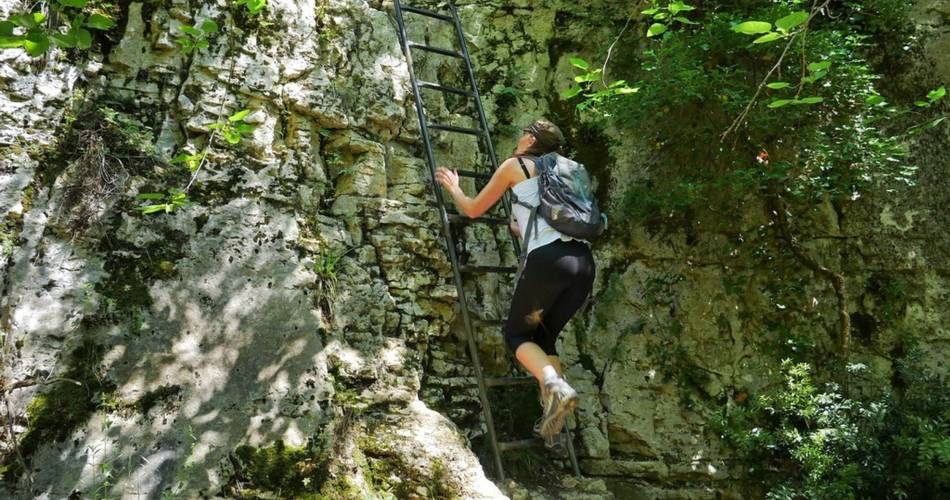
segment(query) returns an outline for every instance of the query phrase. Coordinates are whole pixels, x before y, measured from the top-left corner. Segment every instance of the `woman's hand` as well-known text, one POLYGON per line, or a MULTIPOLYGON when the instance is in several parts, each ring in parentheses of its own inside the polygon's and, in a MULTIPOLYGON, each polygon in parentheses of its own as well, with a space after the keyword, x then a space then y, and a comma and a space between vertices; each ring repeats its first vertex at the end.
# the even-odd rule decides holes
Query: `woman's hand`
POLYGON ((437 181, 443 186, 451 192, 459 188, 458 183, 458 176, 457 172, 440 166, 441 167, 437 167, 435 176, 437 181))

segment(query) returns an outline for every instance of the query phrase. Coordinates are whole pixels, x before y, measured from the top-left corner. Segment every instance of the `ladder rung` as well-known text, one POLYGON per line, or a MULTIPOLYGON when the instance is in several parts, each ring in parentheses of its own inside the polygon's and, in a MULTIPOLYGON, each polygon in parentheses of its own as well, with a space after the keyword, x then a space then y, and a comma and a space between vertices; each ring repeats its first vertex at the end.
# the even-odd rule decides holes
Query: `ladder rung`
POLYGON ((452 93, 469 97, 473 97, 474 93, 470 91, 464 89, 452 87, 445 86, 437 83, 428 82, 424 81, 417 81, 418 86, 435 90, 452 93))
POLYGON ((410 49, 414 48, 453 57, 460 58, 464 58, 464 56, 459 52, 449 49, 434 47, 427 45, 410 41, 406 43, 410 49))
POLYGON ((430 129, 440 130, 463 133, 467 134, 476 135, 484 135, 485 131, 482 129, 471 128, 461 127, 450 125, 435 124, 431 124, 427 126, 430 129))
POLYGON ((472 318, 472 322, 478 325, 487 326, 500 326, 505 324, 506 319, 492 319, 472 318))
POLYGON ((460 272, 479 273, 488 273, 492 272, 499 273, 515 273, 518 269, 513 266, 488 266, 466 265, 460 265, 460 272))
POLYGON ((467 170, 456 170, 458 175, 464 177, 477 178, 487 180, 491 178, 493 174, 489 172, 483 172, 467 170))
POLYGON ((497 225, 507 225, 510 223, 507 219, 496 217, 482 217, 472 218, 459 214, 449 213, 448 216, 449 221, 458 223, 471 224, 481 223, 497 225))
POLYGON ((442 20, 449 22, 453 22, 452 16, 447 15, 438 13, 431 10, 413 6, 403 5, 401 10, 430 17, 442 20))
POLYGON ((529 448, 542 445, 543 441, 538 438, 527 439, 504 442, 497 442, 499 452, 503 452, 529 448))
POLYGON ((495 387, 515 385, 528 384, 534 383, 537 380, 532 376, 519 376, 515 377, 504 377, 484 378, 486 387, 495 387))

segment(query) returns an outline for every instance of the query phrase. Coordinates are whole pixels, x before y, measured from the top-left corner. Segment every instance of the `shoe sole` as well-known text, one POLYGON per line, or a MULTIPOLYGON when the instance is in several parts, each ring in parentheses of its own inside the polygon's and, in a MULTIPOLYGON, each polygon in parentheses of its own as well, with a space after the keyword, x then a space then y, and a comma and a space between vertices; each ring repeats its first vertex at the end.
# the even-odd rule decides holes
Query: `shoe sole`
POLYGON ((558 406, 553 415, 547 421, 542 422, 541 429, 542 436, 554 436, 560 432, 564 424, 567 414, 576 409, 578 402, 578 398, 576 393, 571 396, 562 400, 558 401, 558 406))

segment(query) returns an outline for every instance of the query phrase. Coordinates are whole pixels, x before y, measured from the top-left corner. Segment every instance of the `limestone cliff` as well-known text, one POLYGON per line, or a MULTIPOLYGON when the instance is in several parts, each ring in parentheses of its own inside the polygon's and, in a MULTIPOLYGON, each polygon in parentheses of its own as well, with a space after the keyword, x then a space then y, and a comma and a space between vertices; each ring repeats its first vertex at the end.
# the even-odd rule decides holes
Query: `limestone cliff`
MULTIPOLYGON (((39 62, 18 50, 0 50, 0 187, 4 409, 7 496, 162 497, 293 495, 335 498, 504 498, 478 462, 485 446, 477 393, 458 324, 456 295, 422 156, 406 65, 397 37, 391 0, 269 0, 266 16, 250 16, 239 3, 166 0, 122 3, 120 23, 83 54, 54 50, 39 62), (232 146, 218 136, 189 192, 194 205, 161 214, 141 214, 135 195, 188 184, 192 174, 172 157, 203 151, 218 124, 243 108, 253 130, 232 146), (182 27, 206 20, 220 25, 204 49, 185 54, 173 39, 182 27)), ((768 290, 772 271, 723 254, 722 234, 701 230, 657 234, 644 228, 631 235, 611 235, 596 245, 598 276, 592 304, 570 324, 560 343, 570 379, 581 393, 577 442, 585 475, 611 478, 609 492, 603 482, 565 482, 571 498, 711 498, 740 495, 742 474, 709 426, 715 407, 775 381, 774 358, 761 353, 760 342, 778 340, 766 324, 786 306, 768 290)), ((859 333, 853 360, 870 366, 870 383, 890 384, 895 338, 903 328, 924 332, 928 365, 945 372, 948 359, 946 195, 948 166, 945 137, 918 148, 921 189, 870 198, 845 215, 828 208, 814 217, 821 229, 805 243, 847 272, 859 333), (903 282, 900 298, 880 293, 881 282, 903 282)), ((648 176, 642 141, 622 131, 592 133, 556 98, 571 76, 568 56, 595 52, 612 41, 618 28, 586 21, 587 8, 604 10, 605 1, 536 3, 518 1, 458 2, 499 155, 511 149, 518 126, 541 114, 560 118, 581 159, 597 172, 609 201, 620 196, 620 186, 648 176)), ((916 67, 948 82, 946 6, 920 1, 916 14, 929 35, 916 67)), ((513 263, 504 229, 465 227, 465 253, 473 264, 513 263)), ((835 311, 826 286, 801 272, 782 278, 803 280, 812 313, 799 319, 797 328, 826 331, 835 311)), ((499 398, 500 431, 517 434, 536 417, 533 388, 499 398)), ((481 317, 503 318, 510 291, 505 279, 492 277, 470 285, 481 317)), ((467 168, 484 161, 473 141, 445 137, 436 140, 439 163, 467 168)), ((427 103, 433 120, 468 124, 475 117, 462 101, 434 96, 427 103)), ((483 360, 490 373, 504 373, 508 363, 498 331, 486 329, 478 336, 483 360)), ((416 60, 419 78, 460 84, 451 63, 434 56, 416 60)), ((422 21, 409 23, 410 37, 450 47, 452 31, 422 21)), ((750 208, 745 225, 765 224, 760 210, 750 208)), ((627 13, 618 10, 612 20, 621 27, 627 13)))

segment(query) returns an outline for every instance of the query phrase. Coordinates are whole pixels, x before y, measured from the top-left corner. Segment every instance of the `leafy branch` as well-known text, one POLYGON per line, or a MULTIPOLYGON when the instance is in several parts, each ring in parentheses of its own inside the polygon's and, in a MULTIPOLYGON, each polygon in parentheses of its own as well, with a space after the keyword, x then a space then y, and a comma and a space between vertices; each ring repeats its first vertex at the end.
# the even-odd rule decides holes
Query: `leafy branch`
MULTIPOLYGON (((749 35, 760 35, 753 43, 767 43, 781 39, 789 38, 779 58, 766 74, 758 85, 754 94, 743 110, 720 136, 720 140, 724 141, 728 135, 739 128, 756 102, 759 96, 773 74, 780 69, 785 57, 798 36, 806 33, 810 23, 818 13, 824 9, 831 1, 826 0, 819 6, 816 0, 810 13, 803 18, 804 11, 795 12, 776 21, 777 31, 773 31, 772 24, 768 22, 758 21, 748 21, 738 24, 733 28, 736 32, 749 35), (799 26, 798 31, 790 31, 799 26)), ((821 101, 813 98, 806 102, 797 98, 785 104, 813 104, 821 101)))
POLYGON ((146 201, 155 201, 156 203, 143 204, 137 207, 143 214, 148 214, 161 212, 170 213, 178 208, 193 205, 187 194, 202 168, 207 162, 207 158, 212 149, 215 139, 219 134, 231 145, 238 144, 244 137, 255 129, 255 125, 247 123, 244 120, 251 111, 247 109, 243 109, 227 117, 227 121, 219 121, 207 126, 212 133, 205 148, 200 152, 191 154, 184 151, 173 158, 169 163, 185 165, 191 174, 190 180, 184 188, 168 188, 166 193, 141 193, 135 198, 146 201))
POLYGON ((49 50, 51 43, 61 48, 70 48, 89 49, 92 44, 92 34, 90 30, 109 30, 116 25, 115 21, 101 9, 94 8, 88 14, 81 11, 89 6, 87 0, 58 0, 49 4, 50 15, 40 12, 16 13, 4 20, 0 21, 0 48, 23 48, 31 57, 39 57, 49 50))

